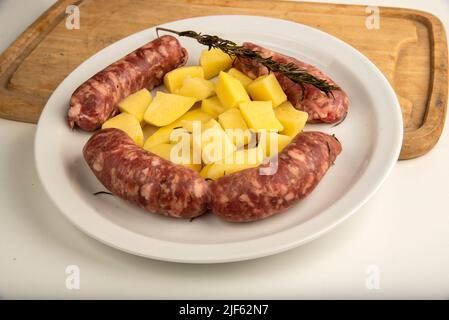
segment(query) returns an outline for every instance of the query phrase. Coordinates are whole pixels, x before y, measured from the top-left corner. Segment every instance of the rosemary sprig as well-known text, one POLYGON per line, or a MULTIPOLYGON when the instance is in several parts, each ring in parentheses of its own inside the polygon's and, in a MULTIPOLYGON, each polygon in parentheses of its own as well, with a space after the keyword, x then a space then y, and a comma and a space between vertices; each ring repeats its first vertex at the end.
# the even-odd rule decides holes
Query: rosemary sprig
POLYGON ((177 31, 159 27, 155 29, 157 34, 159 37, 159 31, 164 31, 177 34, 179 36, 193 38, 210 49, 213 48, 218 48, 232 57, 249 59, 262 64, 263 65, 273 72, 278 72, 284 75, 294 82, 300 85, 304 98, 305 83, 315 87, 326 94, 327 96, 332 95, 332 90, 340 90, 338 86, 330 84, 325 80, 317 78, 306 71, 306 70, 298 68, 294 63, 280 63, 272 59, 272 57, 264 58, 258 52, 237 44, 232 41, 224 39, 214 35, 209 35, 198 33, 194 31, 177 31))

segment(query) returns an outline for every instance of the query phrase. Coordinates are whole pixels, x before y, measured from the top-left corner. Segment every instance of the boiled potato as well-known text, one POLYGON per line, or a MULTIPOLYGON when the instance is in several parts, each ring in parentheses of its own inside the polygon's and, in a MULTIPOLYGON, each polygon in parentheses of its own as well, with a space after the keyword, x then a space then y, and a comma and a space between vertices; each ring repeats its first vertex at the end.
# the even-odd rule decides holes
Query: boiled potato
POLYGON ((195 104, 196 100, 195 98, 178 95, 174 94, 170 94, 159 91, 156 96, 150 104, 144 115, 144 120, 148 123, 157 126, 164 126, 169 124, 179 118, 184 114, 195 104))
POLYGON ((247 87, 248 92, 253 100, 266 101, 272 101, 273 107, 275 107, 286 101, 287 97, 275 76, 274 73, 270 73, 270 74, 262 76, 256 79, 250 84, 247 87))
POLYGON ((170 136, 172 132, 175 128, 182 129, 182 120, 198 120, 203 123, 208 121, 213 118, 208 114, 199 109, 194 109, 189 111, 185 114, 179 119, 172 123, 166 126, 160 128, 155 132, 147 139, 145 143, 145 147, 149 147, 157 145, 164 143, 170 143, 170 136))
POLYGON ((169 91, 171 93, 176 93, 176 91, 182 87, 185 78, 189 77, 196 78, 204 78, 204 71, 202 67, 198 66, 190 66, 186 67, 181 67, 173 70, 165 74, 163 81, 165 86, 169 91))
POLYGON ((193 78, 189 76, 184 79, 182 87, 176 92, 181 95, 195 98, 199 101, 207 98, 215 94, 214 85, 211 81, 200 78, 193 78))
POLYGON ((253 101, 249 102, 239 103, 239 108, 243 117, 250 128, 257 132, 264 130, 275 131, 281 131, 284 129, 282 125, 276 117, 270 101, 253 101))
POLYGON ((219 114, 223 113, 226 109, 221 103, 218 97, 217 96, 213 96, 213 97, 206 99, 203 100, 201 104, 201 109, 205 112, 209 113, 213 118, 217 118, 219 114))
POLYGON ((292 138, 290 136, 279 134, 275 132, 265 132, 260 133, 259 138, 259 142, 258 146, 264 153, 268 158, 282 151, 290 142, 292 138))
POLYGON ((110 119, 103 123, 102 129, 111 128, 116 128, 121 130, 127 133, 134 141, 138 146, 142 147, 143 143, 143 132, 140 123, 137 118, 133 115, 128 113, 122 113, 110 119))
POLYGON ((193 142, 193 146, 194 150, 201 150, 201 157, 204 163, 207 164, 218 161, 225 158, 231 154, 235 151, 235 146, 217 121, 212 119, 205 123, 202 127, 201 137, 194 137, 193 142))
POLYGON ((274 109, 275 114, 277 118, 281 123, 285 129, 281 133, 288 136, 293 137, 303 130, 308 118, 308 114, 305 112, 297 110, 293 106, 290 102, 286 101, 279 106, 274 109))
POLYGON ((134 115, 142 124, 144 114, 149 105, 152 100, 151 94, 148 90, 144 88, 144 89, 138 91, 130 95, 123 100, 118 104, 119 109, 121 112, 125 112, 134 115))
POLYGON ((240 111, 236 108, 231 108, 226 111, 218 116, 218 121, 228 135, 236 146, 245 145, 249 143, 251 136, 251 134, 246 123, 243 118, 240 111))
POLYGON ((165 143, 147 148, 143 148, 163 158, 176 164, 181 164, 195 171, 200 172, 201 170, 201 164, 194 164, 191 160, 192 157, 190 149, 186 155, 187 159, 180 154, 176 154, 175 151, 176 146, 172 144, 165 143))
POLYGON ((227 175, 246 169, 256 167, 261 164, 264 158, 263 150, 259 148, 253 148, 251 149, 239 150, 229 156, 223 160, 210 164, 206 166, 201 170, 200 174, 204 179, 211 180, 216 180, 221 177, 227 175))
POLYGON ((233 62, 233 60, 229 55, 225 53, 219 49, 213 48, 209 50, 207 49, 202 52, 200 58, 200 64, 204 70, 204 76, 207 80, 217 75, 220 71, 230 68, 233 62))
POLYGON ((221 71, 219 74, 218 81, 216 85, 216 93, 220 101, 225 108, 230 108, 235 107, 242 102, 251 101, 243 85, 235 78, 227 73, 221 71))
POLYGON ((228 70, 228 74, 229 74, 241 82, 244 87, 246 88, 253 80, 240 71, 235 68, 232 68, 228 70))

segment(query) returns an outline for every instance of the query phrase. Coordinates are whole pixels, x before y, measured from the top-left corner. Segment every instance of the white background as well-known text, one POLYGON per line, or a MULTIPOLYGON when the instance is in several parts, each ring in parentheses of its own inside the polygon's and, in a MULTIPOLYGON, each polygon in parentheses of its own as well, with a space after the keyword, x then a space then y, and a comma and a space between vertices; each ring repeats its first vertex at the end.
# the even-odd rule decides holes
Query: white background
MULTIPOLYGON (((108 247, 88 237, 69 223, 52 203, 41 187, 34 164, 33 144, 36 125, 0 120, 0 298, 136 298, 159 299, 194 298, 395 298, 449 298, 449 207, 447 203, 449 196, 449 139, 446 128, 436 147, 428 154, 417 159, 399 162, 388 179, 374 197, 348 221, 323 237, 299 248, 277 255, 252 261, 214 265, 188 265, 154 261, 130 255, 108 247), (71 264, 79 266, 81 273, 81 290, 67 290, 65 268, 71 264), (367 270, 372 264, 380 269, 380 288, 372 291, 366 287, 367 270)), ((1 0, 0 5, 0 51, 4 50, 21 32, 52 4, 55 0, 1 0)), ((330 2, 396 6, 426 10, 438 16, 449 31, 449 0, 413 1, 409 0, 383 1, 349 1, 327 1, 330 2)))

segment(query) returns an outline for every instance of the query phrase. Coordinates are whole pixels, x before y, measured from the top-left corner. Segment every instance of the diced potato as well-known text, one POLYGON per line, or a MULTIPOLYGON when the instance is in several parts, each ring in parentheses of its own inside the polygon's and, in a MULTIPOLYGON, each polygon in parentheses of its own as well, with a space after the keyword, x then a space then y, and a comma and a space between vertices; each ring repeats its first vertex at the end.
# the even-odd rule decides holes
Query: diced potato
POLYGON ((118 105, 120 111, 128 113, 133 115, 137 118, 139 122, 142 122, 144 114, 149 105, 152 100, 151 93, 146 89, 142 89, 130 95, 121 101, 118 105))
POLYGON ((290 142, 292 138, 290 136, 279 134, 275 132, 270 132, 264 131, 259 136, 259 141, 258 148, 262 150, 267 157, 270 157, 282 151, 290 142))
POLYGON ((244 87, 246 88, 253 80, 237 69, 235 68, 231 68, 230 70, 229 68, 228 74, 229 74, 241 82, 244 87))
POLYGON ((292 104, 288 100, 279 106, 274 109, 275 114, 277 118, 281 123, 284 127, 284 129, 281 133, 292 137, 296 136, 300 132, 302 131, 306 123, 308 118, 308 114, 306 112, 300 111, 294 108, 292 104))
POLYGON ((236 107, 239 103, 244 102, 250 101, 248 94, 243 86, 237 79, 225 72, 220 72, 216 86, 216 92, 219 99, 222 104, 225 108, 229 108, 236 107))
POLYGON ((116 128, 121 130, 127 133, 134 141, 138 146, 142 147, 143 143, 143 134, 142 129, 139 122, 135 116, 128 113, 122 113, 110 119, 103 123, 102 129, 111 128, 116 128))
POLYGON ((270 101, 253 101, 249 102, 240 103, 239 106, 242 115, 244 119, 250 128, 257 132, 262 130, 277 131, 281 131, 284 129, 282 125, 276 117, 270 101))
POLYGON ((204 163, 207 164, 218 161, 225 158, 231 154, 235 151, 235 146, 217 121, 211 118, 207 123, 203 124, 202 128, 201 137, 199 138, 194 137, 193 142, 193 146, 194 150, 201 150, 201 157, 204 163))
POLYGON ((185 159, 180 155, 175 154, 174 150, 176 145, 165 143, 158 145, 147 148, 143 148, 165 159, 177 164, 181 164, 195 171, 200 172, 201 168, 201 164, 193 164, 191 160, 192 156, 190 151, 186 155, 190 158, 185 159))
POLYGON ((206 166, 201 170, 200 174, 204 179, 211 180, 216 180, 221 177, 227 175, 246 169, 256 167, 262 163, 264 157, 263 150, 259 148, 251 148, 253 149, 239 150, 232 154, 224 160, 213 163, 206 166))
POLYGON ((218 116, 218 121, 228 135, 236 146, 245 145, 250 141, 251 135, 247 125, 242 116, 238 108, 231 108, 226 111, 218 116))
POLYGON ((173 122, 179 118, 184 114, 195 104, 196 100, 195 98, 178 95, 174 94, 170 94, 159 91, 156 96, 150 104, 144 115, 144 119, 146 123, 152 124, 156 126, 164 126, 169 124, 173 122))
POLYGON ((215 94, 214 85, 211 81, 200 78, 193 78, 189 76, 184 79, 182 87, 176 92, 181 95, 195 98, 199 101, 207 98, 215 94))
POLYGON ((202 52, 200 58, 200 64, 204 70, 204 76, 207 80, 217 75, 220 71, 228 69, 233 64, 233 60, 230 56, 219 49, 213 48, 209 50, 207 49, 202 52))
POLYGON ((203 123, 208 121, 213 118, 208 114, 199 109, 194 109, 189 111, 185 114, 179 119, 172 123, 166 126, 160 128, 155 132, 146 140, 145 145, 146 148, 150 147, 164 143, 170 143, 170 136, 172 132, 175 128, 182 128, 182 120, 198 120, 203 123))
POLYGON ((167 89, 170 93, 176 93, 177 90, 181 88, 186 77, 199 78, 204 78, 204 71, 202 67, 198 66, 189 66, 187 67, 181 67, 173 70, 165 74, 164 79, 164 84, 167 89))
POLYGON ((223 113, 226 109, 222 104, 217 96, 213 96, 213 97, 206 99, 203 100, 201 104, 201 109, 205 112, 209 113, 212 117, 216 119, 217 118, 219 114, 223 113))
POLYGON ((209 168, 214 164, 212 163, 204 166, 203 166, 200 172, 200 175, 203 179, 212 180, 211 178, 208 178, 208 172, 209 168))
POLYGON ((270 73, 270 74, 262 76, 256 79, 250 84, 246 87, 249 94, 253 100, 264 101, 272 101, 273 107, 275 107, 286 101, 287 97, 275 76, 274 73, 270 73))

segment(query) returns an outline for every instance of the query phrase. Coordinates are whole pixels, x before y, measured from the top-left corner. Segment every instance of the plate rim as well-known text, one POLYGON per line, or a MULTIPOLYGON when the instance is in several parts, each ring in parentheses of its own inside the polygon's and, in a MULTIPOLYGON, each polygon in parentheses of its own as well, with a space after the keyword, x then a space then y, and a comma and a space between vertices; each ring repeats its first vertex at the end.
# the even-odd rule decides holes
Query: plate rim
MULTIPOLYGON (((391 172, 399 156, 403 137, 402 126, 402 116, 399 103, 393 89, 383 74, 367 57, 347 43, 325 32, 303 24, 287 20, 275 18, 249 15, 212 15, 182 19, 151 27, 130 35, 115 42, 92 55, 75 68, 55 89, 45 105, 38 122, 34 142, 34 153, 35 163, 38 175, 44 189, 52 201, 66 218, 79 229, 93 238, 112 247, 135 255, 164 261, 188 263, 221 263, 248 260, 283 252, 311 241, 331 230, 357 212, 374 194, 379 189, 391 172), (130 38, 135 37, 139 34, 154 32, 156 27, 169 27, 173 24, 195 22, 195 20, 212 19, 234 19, 238 18, 270 20, 276 23, 290 24, 297 28, 303 28, 308 32, 316 33, 328 38, 342 46, 347 48, 362 61, 367 64, 383 84, 383 88, 388 92, 387 99, 395 105, 390 107, 396 119, 396 127, 395 136, 391 140, 393 152, 385 161, 385 166, 380 174, 381 178, 377 180, 373 187, 367 188, 371 191, 363 193, 363 197, 357 200, 346 213, 326 225, 319 228, 301 239, 284 241, 259 249, 254 248, 254 243, 264 240, 277 238, 277 241, 288 233, 290 238, 295 229, 307 223, 311 226, 319 221, 319 217, 338 203, 345 199, 346 194, 334 204, 326 208, 315 217, 306 222, 281 231, 253 239, 227 243, 197 244, 188 243, 188 244, 152 238, 128 230, 116 225, 103 217, 97 217, 99 221, 107 221, 109 230, 101 232, 95 231, 90 227, 76 219, 74 215, 69 213, 61 200, 56 197, 49 179, 44 179, 45 169, 42 165, 46 155, 40 143, 45 135, 45 130, 43 125, 45 116, 55 94, 68 80, 74 72, 83 67, 86 62, 119 42, 125 42, 130 38), (123 232, 124 230, 128 233, 126 241, 132 240, 141 243, 151 240, 152 244, 150 251, 148 247, 130 248, 127 244, 111 241, 110 235, 115 232, 123 232), (178 252, 178 256, 163 253, 165 249, 173 249, 178 252), (220 253, 220 248, 228 250, 226 255, 224 250, 220 253)), ((359 183, 362 176, 354 183, 359 183)))

